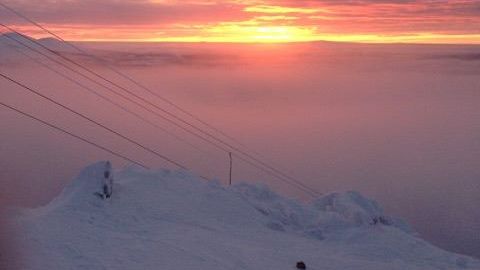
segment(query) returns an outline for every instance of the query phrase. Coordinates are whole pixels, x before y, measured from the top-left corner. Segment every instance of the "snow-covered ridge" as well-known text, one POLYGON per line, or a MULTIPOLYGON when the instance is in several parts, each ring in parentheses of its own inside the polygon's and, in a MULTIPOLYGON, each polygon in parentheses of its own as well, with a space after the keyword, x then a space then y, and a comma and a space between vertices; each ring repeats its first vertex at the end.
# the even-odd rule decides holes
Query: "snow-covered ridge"
POLYGON ((25 47, 14 41, 15 40, 22 42, 34 48, 41 49, 35 45, 35 42, 40 44, 54 51, 63 52, 74 52, 71 47, 66 44, 60 40, 54 38, 48 37, 50 38, 44 38, 36 39, 32 37, 18 33, 11 32, 0 34, 0 50, 5 50, 12 47, 23 48, 25 47))
POLYGON ((105 180, 111 175, 104 173, 110 170, 108 163, 101 162, 88 167, 51 203, 41 208, 25 211, 15 219, 21 238, 20 244, 26 269, 294 269, 296 261, 305 261, 309 269, 480 269, 480 263, 472 258, 446 252, 427 243, 413 234, 405 223, 398 219, 386 215, 377 203, 355 192, 334 193, 323 196, 308 204, 282 197, 262 185, 241 184, 233 187, 224 187, 217 183, 204 181, 184 171, 148 171, 136 168, 128 168, 114 174, 113 194, 111 198, 99 197, 105 190, 105 180))

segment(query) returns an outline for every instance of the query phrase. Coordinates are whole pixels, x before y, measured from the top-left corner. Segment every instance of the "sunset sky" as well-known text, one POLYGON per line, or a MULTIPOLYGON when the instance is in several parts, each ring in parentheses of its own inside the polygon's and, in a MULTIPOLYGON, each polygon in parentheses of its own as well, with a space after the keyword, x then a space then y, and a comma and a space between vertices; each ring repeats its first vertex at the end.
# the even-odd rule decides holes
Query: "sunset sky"
MULTIPOLYGON (((338 0, 156 0, 48 0, 41 1, 10 0, 2 2, 16 9, 70 40, 93 41, 163 41, 186 42, 292 42, 321 40, 338 41, 378 42, 451 43, 480 43, 480 1, 476 0, 338 0)), ((2 9, 0 13, 1 22, 7 23, 38 37, 43 35, 20 19, 2 9)))

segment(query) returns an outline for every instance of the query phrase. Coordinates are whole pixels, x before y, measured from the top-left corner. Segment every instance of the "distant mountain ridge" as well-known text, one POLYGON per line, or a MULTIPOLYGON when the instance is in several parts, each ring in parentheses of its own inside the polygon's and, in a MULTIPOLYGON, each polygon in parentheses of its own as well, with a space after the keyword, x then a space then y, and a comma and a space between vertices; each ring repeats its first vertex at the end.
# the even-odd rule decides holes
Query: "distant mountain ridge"
POLYGON ((3 49, 8 48, 13 46, 18 48, 27 49, 21 45, 17 42, 15 40, 26 43, 31 46, 36 46, 35 41, 50 49, 51 50, 61 52, 74 52, 74 49, 70 46, 62 41, 55 38, 49 37, 37 39, 20 33, 12 32, 5 33, 0 34, 0 51, 3 47, 3 49))

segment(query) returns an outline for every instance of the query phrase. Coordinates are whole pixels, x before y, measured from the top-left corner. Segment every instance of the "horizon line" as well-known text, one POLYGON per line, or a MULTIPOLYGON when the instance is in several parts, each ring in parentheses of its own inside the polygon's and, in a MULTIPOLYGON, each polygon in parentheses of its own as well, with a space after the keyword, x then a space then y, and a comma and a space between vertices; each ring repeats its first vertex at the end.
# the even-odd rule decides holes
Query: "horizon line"
MULTIPOLYGON (((470 41, 463 41, 459 40, 455 42, 451 40, 445 41, 435 40, 437 41, 418 39, 420 40, 391 40, 379 39, 375 40, 369 39, 357 40, 320 38, 316 39, 294 40, 243 40, 220 38, 209 38, 187 37, 174 37, 170 38, 133 39, 64 39, 68 42, 81 43, 116 43, 161 44, 215 44, 240 44, 247 45, 290 44, 326 43, 339 44, 360 44, 383 45, 455 45, 478 46, 480 45, 480 40, 470 41)), ((38 40, 45 39, 54 39, 60 41, 58 38, 51 36, 43 36, 35 37, 35 35, 30 35, 18 31, 14 32, 0 32, 0 36, 15 33, 38 40)))

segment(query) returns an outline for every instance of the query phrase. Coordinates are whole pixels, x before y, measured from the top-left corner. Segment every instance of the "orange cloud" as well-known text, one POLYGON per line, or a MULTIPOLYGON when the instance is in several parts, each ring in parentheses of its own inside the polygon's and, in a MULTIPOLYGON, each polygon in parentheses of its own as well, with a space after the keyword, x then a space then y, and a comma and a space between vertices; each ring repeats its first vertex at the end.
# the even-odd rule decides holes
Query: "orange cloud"
MULTIPOLYGON (((442 1, 426 0, 261 0, 102 0, 57 0, 49 3, 48 7, 36 1, 7 0, 8 4, 72 40, 164 41, 203 42, 296 42, 320 40, 365 42, 385 42, 480 43, 480 2, 473 0, 442 1)), ((26 23, 0 8, 0 21, 17 27, 37 36, 43 35, 26 23)))
POLYGON ((294 13, 307 14, 317 13, 321 11, 323 10, 321 9, 317 8, 313 8, 291 7, 277 6, 261 5, 258 5, 254 6, 249 6, 244 9, 244 11, 249 12, 259 13, 280 14, 294 13))

